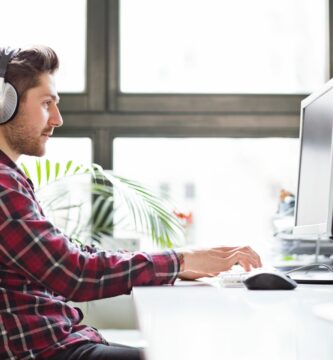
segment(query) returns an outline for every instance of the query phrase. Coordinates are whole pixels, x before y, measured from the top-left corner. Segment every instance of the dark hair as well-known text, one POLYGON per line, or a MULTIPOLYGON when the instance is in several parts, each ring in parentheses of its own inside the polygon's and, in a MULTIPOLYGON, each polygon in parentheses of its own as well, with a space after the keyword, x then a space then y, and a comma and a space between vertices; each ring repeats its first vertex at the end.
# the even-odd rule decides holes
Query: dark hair
POLYGON ((59 61, 57 55, 54 50, 49 47, 43 46, 35 46, 30 48, 20 50, 16 56, 11 61, 8 65, 5 77, 5 81, 10 82, 17 90, 21 100, 23 100, 27 91, 32 88, 38 86, 39 82, 39 76, 46 72, 53 74, 59 67, 59 61))

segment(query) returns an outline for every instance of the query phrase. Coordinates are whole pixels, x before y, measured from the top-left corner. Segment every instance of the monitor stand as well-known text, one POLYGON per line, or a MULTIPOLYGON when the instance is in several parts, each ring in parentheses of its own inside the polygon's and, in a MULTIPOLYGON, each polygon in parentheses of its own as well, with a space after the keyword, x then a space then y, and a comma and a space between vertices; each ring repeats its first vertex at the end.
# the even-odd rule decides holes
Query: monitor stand
POLYGON ((299 271, 292 273, 288 274, 288 276, 300 284, 322 284, 322 285, 326 284, 333 285, 333 272, 313 271, 299 271))
POLYGON ((321 238, 319 234, 315 241, 316 241, 315 256, 315 260, 314 265, 317 264, 319 265, 317 269, 315 265, 312 270, 311 268, 302 270, 302 267, 298 272, 295 268, 295 271, 291 271, 287 274, 298 283, 303 284, 333 284, 333 273, 332 268, 328 267, 323 271, 318 262, 319 259, 321 238))
POLYGON ((320 251, 320 237, 318 236, 317 240, 316 238, 315 258, 315 263, 318 263, 318 259, 320 251))

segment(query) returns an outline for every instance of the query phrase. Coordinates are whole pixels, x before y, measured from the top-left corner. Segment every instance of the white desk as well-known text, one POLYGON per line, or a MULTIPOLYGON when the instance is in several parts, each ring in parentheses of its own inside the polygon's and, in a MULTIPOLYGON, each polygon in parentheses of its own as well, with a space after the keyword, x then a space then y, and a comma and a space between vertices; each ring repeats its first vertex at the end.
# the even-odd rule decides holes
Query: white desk
POLYGON ((205 284, 199 285, 190 285, 179 282, 174 286, 150 287, 135 287, 134 297, 140 329, 148 343, 146 354, 146 360, 208 360, 212 359, 239 360, 333 360, 333 322, 324 320, 314 314, 313 306, 317 304, 333 302, 333 285, 300 285, 293 291, 250 291, 244 288, 219 288, 205 284))

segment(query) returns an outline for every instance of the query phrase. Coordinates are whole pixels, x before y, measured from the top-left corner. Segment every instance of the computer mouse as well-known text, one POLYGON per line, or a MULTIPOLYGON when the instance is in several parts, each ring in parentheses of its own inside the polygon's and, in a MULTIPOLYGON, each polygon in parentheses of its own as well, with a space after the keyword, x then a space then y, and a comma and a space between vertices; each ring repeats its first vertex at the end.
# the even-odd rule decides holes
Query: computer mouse
POLYGON ((251 274, 245 278, 243 282, 246 287, 251 290, 291 290, 297 288, 297 283, 292 279, 288 276, 280 272, 271 271, 273 272, 259 272, 251 274))

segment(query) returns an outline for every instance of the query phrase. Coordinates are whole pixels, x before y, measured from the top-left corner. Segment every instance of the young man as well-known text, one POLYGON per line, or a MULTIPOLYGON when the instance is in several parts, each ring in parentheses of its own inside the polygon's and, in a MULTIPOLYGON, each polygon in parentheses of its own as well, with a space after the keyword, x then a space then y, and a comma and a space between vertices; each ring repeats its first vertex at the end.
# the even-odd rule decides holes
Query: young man
POLYGON ((0 90, 0 277, 0 359, 64 359, 68 360, 125 359, 140 359, 140 350, 107 343, 95 329, 81 324, 82 313, 68 304, 68 300, 85 301, 131 293, 133 285, 152 285, 173 284, 177 277, 184 279, 194 279, 204 276, 212 276, 229 269, 238 262, 246 270, 262 266, 259 256, 249 247, 223 247, 203 250, 167 251, 151 254, 142 252, 128 253, 101 251, 88 247, 82 249, 73 244, 65 235, 46 218, 34 194, 33 185, 15 164, 21 154, 41 156, 45 153, 46 143, 56 127, 62 126, 63 121, 58 108, 59 97, 55 86, 54 75, 58 67, 58 59, 53 50, 47 47, 37 47, 14 52, 0 47, 0 79, 4 76, 5 82, 0 90), (15 91, 18 95, 18 107, 16 110, 15 91))

